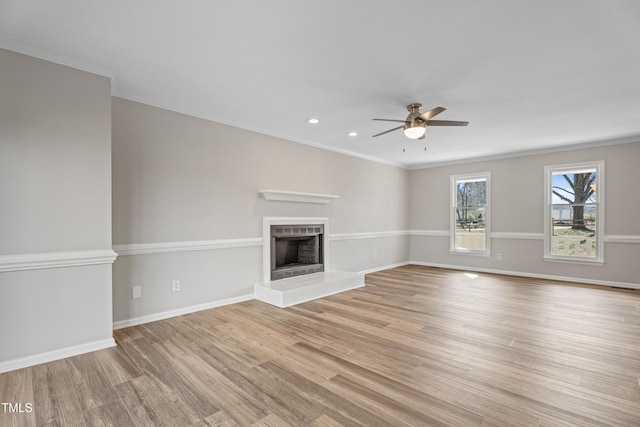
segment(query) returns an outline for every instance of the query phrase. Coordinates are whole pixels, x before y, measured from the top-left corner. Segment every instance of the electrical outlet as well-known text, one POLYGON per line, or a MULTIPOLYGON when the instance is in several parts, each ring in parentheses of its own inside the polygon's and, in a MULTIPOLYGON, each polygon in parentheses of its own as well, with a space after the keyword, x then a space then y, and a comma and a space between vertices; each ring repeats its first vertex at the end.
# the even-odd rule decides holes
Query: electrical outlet
POLYGON ((173 280, 172 283, 172 290, 173 292, 177 292, 181 290, 181 285, 180 280, 173 280))
POLYGON ((502 253, 497 253, 496 255, 496 259, 498 260, 502 260, 503 258, 503 257, 502 253))
POLYGON ((141 296, 142 289, 141 291, 141 286, 133 286, 132 289, 132 299, 133 299, 141 298, 142 294, 141 296))

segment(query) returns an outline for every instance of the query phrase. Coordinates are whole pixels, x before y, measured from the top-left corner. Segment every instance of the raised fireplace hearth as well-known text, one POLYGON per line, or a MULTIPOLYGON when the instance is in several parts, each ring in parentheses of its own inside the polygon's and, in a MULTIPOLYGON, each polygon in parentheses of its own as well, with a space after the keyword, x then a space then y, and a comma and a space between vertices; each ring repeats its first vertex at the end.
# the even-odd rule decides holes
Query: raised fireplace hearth
POLYGON ((271 225, 270 229, 271 247, 271 269, 270 276, 271 280, 276 280, 324 271, 324 247, 323 242, 324 224, 310 224, 284 225, 271 225))

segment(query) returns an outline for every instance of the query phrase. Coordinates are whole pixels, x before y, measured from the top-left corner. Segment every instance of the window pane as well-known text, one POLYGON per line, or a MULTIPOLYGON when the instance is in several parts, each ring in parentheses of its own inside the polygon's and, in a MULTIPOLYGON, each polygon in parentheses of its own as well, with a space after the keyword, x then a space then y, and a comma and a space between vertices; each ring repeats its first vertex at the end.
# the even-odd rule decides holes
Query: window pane
POLYGON ((480 208, 455 208, 456 225, 455 232, 455 249, 476 250, 482 251, 486 250, 486 246, 485 211, 485 207, 480 208))
POLYGON ((486 206, 486 180, 481 181, 458 181, 456 184, 456 206, 460 207, 469 206, 486 206))
POLYGON ((552 224, 551 251, 551 255, 579 257, 588 257, 595 258, 597 253, 596 249, 597 247, 597 226, 596 215, 597 209, 595 204, 581 205, 566 205, 556 204, 551 207, 552 224))
POLYGON ((592 203, 596 202, 596 195, 597 183, 595 170, 585 170, 581 171, 574 171, 552 172, 552 198, 551 203, 556 204, 578 204, 591 202, 592 203))

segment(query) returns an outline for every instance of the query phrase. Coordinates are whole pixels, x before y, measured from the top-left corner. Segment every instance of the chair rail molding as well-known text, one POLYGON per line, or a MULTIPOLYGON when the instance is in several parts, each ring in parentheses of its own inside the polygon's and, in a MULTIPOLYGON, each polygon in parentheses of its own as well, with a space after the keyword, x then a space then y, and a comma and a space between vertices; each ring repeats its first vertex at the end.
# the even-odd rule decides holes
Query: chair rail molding
POLYGON ((636 244, 640 244, 640 235, 605 235, 605 243, 621 243, 636 244))
POLYGON ((364 239, 369 239, 391 237, 409 236, 411 234, 409 230, 393 230, 389 231, 362 232, 350 233, 339 233, 329 235, 329 241, 355 240, 364 239))
POLYGON ((240 248, 256 246, 262 246, 263 242, 263 238, 240 238, 236 239, 228 239, 206 240, 194 241, 172 242, 120 244, 113 246, 113 250, 120 256, 145 255, 151 254, 214 250, 219 249, 240 248))
POLYGON ((93 250, 71 251, 24 254, 6 255, 0 256, 0 272, 22 271, 29 270, 55 268, 93 265, 104 264, 112 264, 115 260, 118 254, 111 249, 106 249, 102 250, 93 250))

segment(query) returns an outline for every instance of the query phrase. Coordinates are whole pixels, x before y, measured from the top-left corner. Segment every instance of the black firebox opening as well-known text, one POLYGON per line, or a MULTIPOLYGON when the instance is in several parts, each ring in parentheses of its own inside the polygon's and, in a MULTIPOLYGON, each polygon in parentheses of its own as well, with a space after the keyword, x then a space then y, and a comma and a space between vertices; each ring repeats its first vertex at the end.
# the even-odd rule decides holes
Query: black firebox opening
POLYGON ((301 225, 299 226, 272 226, 271 233, 271 280, 274 280, 324 271, 323 225, 301 225))

